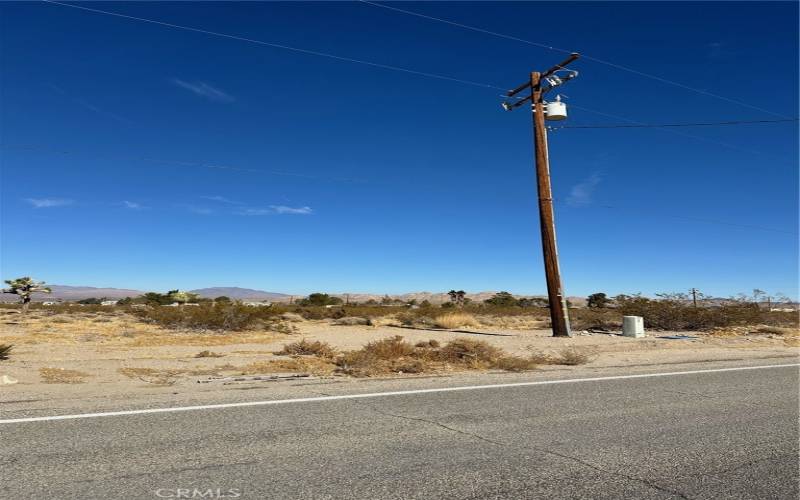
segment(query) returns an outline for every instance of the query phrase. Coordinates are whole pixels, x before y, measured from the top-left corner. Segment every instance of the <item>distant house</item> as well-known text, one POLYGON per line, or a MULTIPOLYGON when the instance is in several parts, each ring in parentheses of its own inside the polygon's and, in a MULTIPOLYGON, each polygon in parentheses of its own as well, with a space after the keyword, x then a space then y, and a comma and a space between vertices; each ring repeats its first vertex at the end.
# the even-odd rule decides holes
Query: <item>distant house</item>
POLYGON ((52 306, 58 304, 58 302, 52 301, 46 301, 41 303, 43 304, 41 305, 46 306, 52 306))
POLYGON ((113 306, 117 305, 118 301, 119 300, 103 300, 105 301, 101 301, 100 305, 103 306, 113 306))
POLYGON ((245 301, 242 303, 246 306, 257 307, 269 307, 273 304, 272 303, 268 301, 245 301))

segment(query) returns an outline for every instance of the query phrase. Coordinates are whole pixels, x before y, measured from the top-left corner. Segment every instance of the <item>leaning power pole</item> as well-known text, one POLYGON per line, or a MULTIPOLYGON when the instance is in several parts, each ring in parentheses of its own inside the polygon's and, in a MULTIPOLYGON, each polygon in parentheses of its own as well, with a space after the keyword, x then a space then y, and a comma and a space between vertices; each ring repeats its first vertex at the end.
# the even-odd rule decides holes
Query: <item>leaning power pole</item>
POLYGON ((507 92, 506 96, 510 98, 529 88, 531 94, 512 102, 504 102, 503 107, 509 112, 530 100, 533 119, 533 132, 541 237, 553 336, 558 337, 567 337, 571 336, 566 295, 562 285, 557 248, 547 140, 547 129, 544 120, 561 120, 566 118, 566 107, 558 95, 552 103, 544 101, 544 95, 558 86, 577 76, 577 72, 565 69, 567 65, 578 59, 579 54, 573 52, 566 60, 544 72, 532 72, 528 81, 514 89, 507 92))

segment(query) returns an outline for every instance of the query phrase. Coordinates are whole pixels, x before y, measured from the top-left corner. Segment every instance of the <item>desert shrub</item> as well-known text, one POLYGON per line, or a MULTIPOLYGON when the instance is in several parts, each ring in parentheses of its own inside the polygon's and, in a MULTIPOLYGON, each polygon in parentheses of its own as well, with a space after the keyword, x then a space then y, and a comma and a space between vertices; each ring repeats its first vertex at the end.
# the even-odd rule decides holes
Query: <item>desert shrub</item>
POLYGON ((440 349, 438 358, 443 361, 452 363, 483 364, 489 364, 501 357, 502 351, 484 341, 469 339, 455 339, 440 349))
MULTIPOLYGON (((782 324, 787 321, 791 324, 790 316, 777 315, 760 307, 758 303, 744 300, 733 299, 721 304, 707 305, 695 307, 678 295, 661 294, 660 299, 651 299, 639 296, 618 296, 615 300, 618 305, 619 312, 624 315, 635 315, 644 317, 645 327, 666 330, 706 330, 717 327, 777 323, 782 324)), ((796 318, 796 314, 788 313, 796 318)))
POLYGON ((401 336, 395 336, 393 337, 371 342, 365 345, 362 349, 367 355, 380 359, 393 359, 412 355, 415 351, 414 347, 401 336))
POLYGON ((13 345, 5 344, 0 344, 0 360, 5 360, 9 359, 11 351, 12 351, 13 347, 13 345))
POLYGON ((415 343, 415 347, 420 348, 436 348, 440 347, 440 342, 434 339, 430 339, 426 341, 421 341, 416 344, 415 343))
POLYGON ((285 344, 282 351, 275 353, 281 355, 311 355, 323 358, 332 358, 336 355, 336 350, 326 342, 318 341, 309 341, 305 339, 300 339, 302 340, 293 343, 285 344))
POLYGON ((301 315, 296 313, 290 312, 286 312, 280 315, 281 319, 292 322, 300 322, 304 321, 305 318, 301 315))
POLYGON ((441 315, 435 318, 434 321, 435 326, 440 328, 451 329, 465 327, 477 327, 479 324, 475 317, 470 314, 462 312, 454 312, 441 315))
POLYGON ((132 313, 144 321, 157 324, 168 328, 187 329, 226 330, 239 331, 251 328, 262 327, 270 328, 277 325, 277 317, 278 311, 265 307, 250 307, 237 303, 226 303, 204 303, 197 306, 183 307, 156 306, 132 310, 132 313))
POLYGON ((575 349, 566 349, 561 351, 558 356, 553 358, 553 364, 566 365, 572 366, 585 364, 589 362, 590 358, 588 354, 582 352, 575 349))
POLYGON ((334 305, 341 304, 344 302, 340 298, 331 296, 325 293, 312 293, 307 297, 298 301, 298 305, 305 306, 317 306, 334 305))
POLYGON ((484 300, 484 303, 489 305, 505 307, 514 306, 518 306, 518 300, 509 292, 502 291, 495 294, 491 298, 484 300))
POLYGON ((340 372, 356 376, 372 376, 381 374, 402 372, 407 373, 420 373, 432 369, 417 353, 416 349, 401 336, 397 336, 368 343, 360 350, 346 352, 336 358, 335 362, 340 372))
POLYGON ((401 325, 410 326, 414 325, 417 321, 419 317, 418 315, 413 313, 409 311, 405 311, 396 315, 397 319, 401 325))
POLYGON ((336 325, 346 326, 369 325, 371 321, 367 318, 351 316, 346 317, 342 317, 337 319, 334 319, 333 324, 336 325))
POLYGON ((583 330, 591 328, 599 328, 604 329, 621 327, 622 321, 622 316, 618 310, 601 308, 583 308, 570 310, 570 323, 574 329, 583 330))

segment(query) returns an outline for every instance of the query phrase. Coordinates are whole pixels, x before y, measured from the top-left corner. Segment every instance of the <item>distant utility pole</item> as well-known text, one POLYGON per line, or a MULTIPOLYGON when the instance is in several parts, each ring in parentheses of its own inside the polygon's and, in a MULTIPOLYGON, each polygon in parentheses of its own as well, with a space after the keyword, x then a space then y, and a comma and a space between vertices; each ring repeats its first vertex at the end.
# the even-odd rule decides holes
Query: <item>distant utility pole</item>
POLYGON ((690 293, 692 294, 693 304, 694 308, 697 308, 697 295, 699 292, 699 290, 693 287, 693 288, 690 289, 690 293))
POLYGON ((577 59, 580 54, 572 53, 566 60, 544 72, 532 72, 528 81, 507 93, 506 96, 510 98, 527 89, 531 92, 527 97, 519 98, 515 101, 507 101, 502 104, 505 110, 510 111, 530 100, 533 118, 533 133, 535 154, 541 237, 551 319, 554 337, 571 337, 571 332, 568 314, 567 300, 562 285, 556 239, 552 193, 550 175, 546 125, 545 120, 562 120, 566 118, 566 105, 561 100, 561 96, 556 96, 555 101, 549 102, 544 101, 543 95, 576 76, 578 71, 566 70, 565 67, 577 59))

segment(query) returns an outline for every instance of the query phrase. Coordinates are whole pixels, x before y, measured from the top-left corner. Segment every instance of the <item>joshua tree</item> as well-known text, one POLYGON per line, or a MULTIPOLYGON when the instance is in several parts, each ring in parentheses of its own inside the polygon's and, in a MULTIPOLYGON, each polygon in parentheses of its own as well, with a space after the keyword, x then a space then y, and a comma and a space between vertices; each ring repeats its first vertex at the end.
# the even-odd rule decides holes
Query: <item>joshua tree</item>
POLYGON ((18 295, 22 304, 23 311, 26 312, 31 301, 31 296, 33 292, 47 293, 51 293, 51 288, 44 286, 45 282, 36 282, 30 277, 23 277, 12 280, 5 280, 5 283, 9 285, 9 288, 1 290, 4 293, 9 293, 18 295))
POLYGON ((600 292, 589 295, 587 301, 587 307, 592 308, 605 308, 611 302, 605 293, 600 292))
POLYGON ((465 298, 466 292, 462 290, 458 291, 452 290, 448 292, 448 294, 452 303, 459 307, 463 306, 465 302, 465 298))

